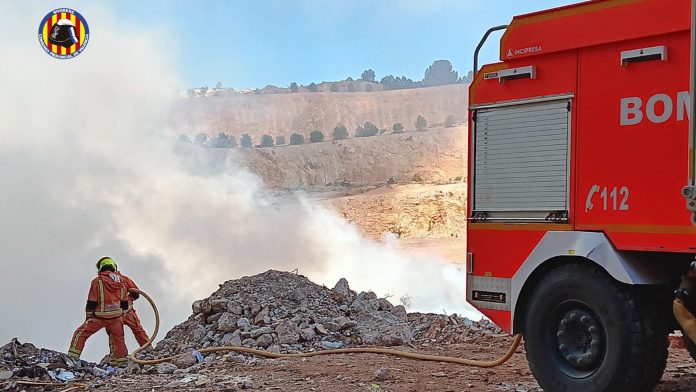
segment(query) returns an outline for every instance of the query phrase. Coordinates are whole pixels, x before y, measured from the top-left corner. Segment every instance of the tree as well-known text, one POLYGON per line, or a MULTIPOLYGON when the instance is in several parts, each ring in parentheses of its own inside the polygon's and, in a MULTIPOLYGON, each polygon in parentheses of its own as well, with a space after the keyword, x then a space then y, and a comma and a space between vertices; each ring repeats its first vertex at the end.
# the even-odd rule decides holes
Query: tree
POLYGON ((240 139, 240 143, 241 147, 246 148, 252 148, 253 146, 253 144, 251 136, 247 133, 246 133, 242 135, 240 139))
POLYGON ((195 137, 195 142, 200 145, 202 145, 206 144, 208 140, 208 136, 207 134, 203 132, 199 132, 195 137))
POLYGON ((426 129, 427 127, 427 122, 425 118, 421 115, 418 115, 417 119, 415 123, 415 126, 417 130, 422 131, 426 129))
POLYGON ((211 140, 212 146, 216 148, 229 148, 236 147, 236 141, 233 136, 227 135, 226 133, 220 132, 215 138, 211 140))
POLYGON ((365 91, 367 92, 371 92, 373 91, 373 87, 372 84, 367 84, 365 87, 365 91))
POLYGON ((267 134, 264 134, 261 139, 261 144, 260 142, 261 147, 273 147, 274 145, 274 141, 273 137, 267 134))
POLYGON ((286 143, 285 136, 283 135, 277 135, 275 141, 275 145, 278 146, 285 145, 286 143))
POLYGON ((305 139, 303 135, 298 133, 292 133, 290 137, 290 145, 300 145, 305 143, 305 139))
POLYGON ((353 82, 349 82, 351 83, 348 83, 347 90, 349 92, 355 92, 355 86, 353 82))
POLYGON ((219 80, 216 84, 216 89, 221 89, 222 87, 222 82, 220 81, 219 80))
POLYGON ((318 90, 318 86, 313 82, 308 86, 307 87, 310 92, 317 92, 318 90))
POLYGON ((399 134, 404 133, 404 128, 402 124, 400 123, 394 123, 392 129, 394 134, 399 134))
POLYGON ((365 122, 362 126, 358 126, 356 129, 355 134, 356 137, 369 137, 374 136, 378 134, 379 130, 376 125, 370 122, 365 122))
POLYGON ((324 141, 325 136, 322 131, 315 130, 310 133, 310 139, 309 137, 310 143, 312 143, 320 142, 324 141))
POLYGON ((385 91, 386 90, 390 90, 395 88, 396 84, 396 78, 392 75, 387 75, 381 79, 379 83, 384 86, 385 91))
POLYGON ((330 87, 330 91, 333 92, 339 92, 339 87, 338 83, 331 83, 330 87))
POLYGON ((364 71, 363 71, 361 75, 361 80, 369 82, 374 82, 375 80, 375 73, 372 69, 368 69, 364 71))
POLYGON ((190 136, 186 133, 181 133, 178 138, 179 141, 181 142, 190 143, 191 141, 190 136))
POLYGON ((339 123, 334 127, 332 135, 333 140, 341 140, 346 139, 350 136, 349 135, 347 128, 341 123, 339 123))
POLYGON ((451 63, 447 60, 438 60, 426 69, 423 81, 423 85, 427 87, 458 83, 457 82, 458 78, 458 73, 454 71, 451 63))
POLYGON ((456 123, 456 118, 452 115, 448 115, 445 120, 445 127, 454 127, 456 123))
POLYGON ((293 93, 297 93, 299 88, 297 83, 296 82, 292 82, 289 87, 292 94, 293 93))

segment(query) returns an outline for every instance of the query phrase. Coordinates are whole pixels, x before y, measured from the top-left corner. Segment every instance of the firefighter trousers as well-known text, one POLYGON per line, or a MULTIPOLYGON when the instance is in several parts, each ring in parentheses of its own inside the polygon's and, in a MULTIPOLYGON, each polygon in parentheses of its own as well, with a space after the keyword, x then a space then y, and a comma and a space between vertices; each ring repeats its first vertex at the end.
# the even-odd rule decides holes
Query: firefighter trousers
POLYGON ((109 338, 110 353, 111 353, 110 359, 111 363, 120 364, 127 360, 128 354, 124 336, 123 322, 121 317, 110 319, 102 319, 93 317, 86 320, 74 333, 71 341, 71 345, 68 352, 71 357, 79 358, 88 338, 103 328, 105 328, 109 338))
POLYGON ((149 340, 149 336, 143 327, 135 309, 131 309, 125 313, 123 319, 124 325, 129 327, 132 331, 136 340, 141 347, 149 340))

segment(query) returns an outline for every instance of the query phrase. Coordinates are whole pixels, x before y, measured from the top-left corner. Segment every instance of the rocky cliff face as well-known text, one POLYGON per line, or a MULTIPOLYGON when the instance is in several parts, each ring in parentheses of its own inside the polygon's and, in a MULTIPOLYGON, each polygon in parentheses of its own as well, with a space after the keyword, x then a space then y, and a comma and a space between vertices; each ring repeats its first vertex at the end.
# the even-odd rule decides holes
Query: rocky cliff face
POLYGON ((390 182, 402 183, 415 181, 432 182, 442 182, 459 181, 466 177, 467 167, 464 159, 466 146, 466 126, 418 132, 410 132, 402 134, 391 134, 365 138, 354 138, 338 141, 324 142, 297 146, 251 149, 206 149, 212 159, 219 161, 234 159, 239 161, 261 177, 268 186, 277 189, 289 189, 334 186, 343 184, 360 185, 383 184, 390 182))
POLYGON ((467 122, 468 85, 448 85, 428 88, 374 92, 334 93, 327 92, 284 94, 239 94, 201 98, 182 98, 175 107, 172 117, 175 128, 182 132, 196 133, 202 131, 212 134, 223 132, 237 136, 249 132, 258 143, 262 134, 289 136, 293 132, 304 133, 306 137, 311 130, 320 130, 328 136, 338 122, 345 124, 351 133, 360 124, 369 121, 381 128, 391 129, 393 123, 402 123, 407 130, 413 129, 418 114, 423 115, 430 125, 443 124, 447 116, 453 115, 457 122, 467 122))
POLYGON ((380 188, 364 193, 330 199, 326 201, 347 220, 358 225, 363 232, 372 239, 381 240, 387 232, 393 234, 400 238, 463 238, 466 225, 466 182, 444 185, 398 185, 380 188))

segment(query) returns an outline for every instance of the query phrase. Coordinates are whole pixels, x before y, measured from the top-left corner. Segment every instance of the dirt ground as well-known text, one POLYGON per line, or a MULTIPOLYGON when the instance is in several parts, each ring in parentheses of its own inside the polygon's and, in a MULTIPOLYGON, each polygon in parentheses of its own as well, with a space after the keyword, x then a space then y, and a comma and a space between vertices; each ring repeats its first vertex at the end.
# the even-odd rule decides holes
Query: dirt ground
MULTIPOLYGON (((252 363, 232 363, 222 359, 203 367, 196 373, 165 375, 141 375, 112 378, 98 386, 101 391, 234 391, 240 389, 271 391, 374 391, 541 391, 530 372, 522 346, 508 362, 496 368, 486 369, 365 354, 338 355, 297 360, 259 360, 252 363), (383 367, 389 368, 388 376, 382 379, 376 378, 376 372, 383 367)), ((444 345, 431 345, 427 343, 415 343, 419 352, 479 359, 492 359, 503 355, 512 339, 491 338, 484 342, 444 345)), ((670 356, 665 374, 655 391, 696 391, 696 364, 684 349, 672 347, 670 351, 670 356)), ((413 347, 402 347, 401 350, 415 351, 413 347)))

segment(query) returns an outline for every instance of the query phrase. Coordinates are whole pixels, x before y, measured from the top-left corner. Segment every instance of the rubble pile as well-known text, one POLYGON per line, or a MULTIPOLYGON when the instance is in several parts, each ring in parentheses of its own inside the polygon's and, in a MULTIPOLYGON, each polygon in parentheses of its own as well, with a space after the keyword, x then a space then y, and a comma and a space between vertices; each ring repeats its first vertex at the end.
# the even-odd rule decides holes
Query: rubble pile
POLYGON ((271 270, 261 274, 226 282, 208 298, 194 302, 192 306, 193 313, 188 320, 172 329, 155 349, 157 356, 173 355, 199 348, 233 345, 286 353, 362 345, 392 346, 410 344, 412 337, 406 311, 402 305, 394 306, 385 299, 381 299, 371 292, 357 293, 351 290, 346 279, 341 279, 332 290, 313 283, 303 276, 292 273, 271 270))
POLYGON ((107 365, 100 366, 80 360, 73 360, 66 354, 46 349, 36 347, 29 343, 20 343, 16 338, 0 348, 0 383, 7 381, 28 380, 42 382, 67 382, 89 378, 93 376, 105 376, 117 373, 114 369, 107 365))
POLYGON ((453 344, 475 342, 488 337, 498 337, 507 336, 507 334, 493 323, 485 319, 478 321, 473 321, 467 318, 460 317, 455 314, 449 315, 410 313, 408 316, 409 323, 414 341, 447 344, 453 344))

